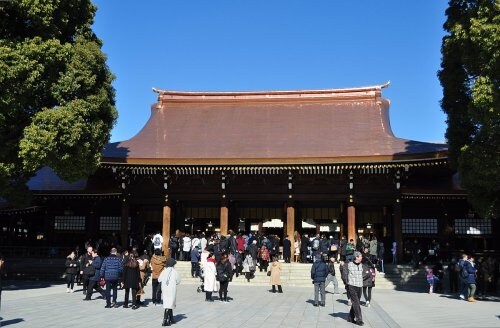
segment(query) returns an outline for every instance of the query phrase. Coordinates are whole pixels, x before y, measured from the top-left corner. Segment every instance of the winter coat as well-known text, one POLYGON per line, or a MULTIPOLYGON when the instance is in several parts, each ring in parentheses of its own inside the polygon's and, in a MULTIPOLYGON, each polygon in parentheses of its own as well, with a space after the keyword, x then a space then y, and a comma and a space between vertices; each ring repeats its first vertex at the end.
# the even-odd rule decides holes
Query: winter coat
POLYGON ((476 284, 476 269, 473 264, 469 261, 465 261, 463 265, 463 270, 468 273, 467 277, 463 281, 467 284, 476 284))
POLYGON ((65 264, 66 270, 65 272, 68 274, 72 274, 75 275, 79 269, 79 264, 77 259, 71 259, 69 256, 66 260, 65 264))
POLYGON ((254 261, 253 258, 247 255, 244 260, 243 263, 243 271, 241 272, 245 273, 250 272, 254 272, 256 269, 254 265, 254 261))
POLYGON ((216 270, 215 263, 213 262, 209 259, 204 266, 204 290, 208 292, 217 292, 219 289, 219 283, 216 279, 216 275, 217 271, 216 270))
POLYGON ((123 265, 121 260, 117 256, 112 254, 104 259, 103 264, 102 263, 100 274, 101 278, 105 278, 105 280, 110 281, 116 281, 119 279, 121 274, 123 270, 123 265))
POLYGON ((362 264, 363 266, 363 287, 374 287, 374 278, 372 275, 371 269, 372 270, 374 270, 375 269, 371 266, 367 264, 362 264))
POLYGON ((152 279, 158 279, 160 273, 164 270, 167 258, 164 256, 153 255, 151 259, 152 279))
POLYGON ((328 268, 327 264, 322 261, 318 260, 313 263, 311 270, 311 278, 315 284, 316 283, 325 282, 327 276, 329 271, 328 268))
POLYGON ((175 309, 176 303, 177 285, 179 285, 181 281, 179 273, 172 267, 169 267, 164 269, 161 273, 158 278, 158 282, 161 283, 161 287, 163 306, 164 309, 175 309))
POLYGON ((230 281, 232 278, 232 269, 231 264, 228 260, 224 263, 221 262, 216 265, 216 272, 217 274, 216 279, 220 282, 230 281))
POLYGON ((371 240, 369 244, 369 254, 373 256, 377 256, 378 254, 378 244, 376 239, 372 240, 371 240))
POLYGON ((303 236, 302 235, 301 242, 300 251, 302 252, 306 252, 308 249, 309 243, 309 239, 307 237, 303 236))
POLYGON ((278 261, 274 261, 271 263, 271 267, 270 272, 271 270, 270 283, 272 285, 281 285, 281 265, 278 261))
POLYGON ((320 242, 320 252, 324 254, 328 254, 330 247, 330 241, 327 239, 321 239, 320 242))
POLYGON ((290 258, 291 256, 291 241, 288 239, 284 239, 283 242, 283 257, 286 258, 290 258))
POLYGON ((95 274, 93 276, 89 277, 89 280, 94 281, 99 281, 101 277, 100 276, 100 272, 102 265, 103 262, 100 256, 96 256, 92 261, 92 266, 93 266, 95 270, 95 274))
POLYGON ((137 263, 138 264, 134 267, 124 266, 123 273, 123 280, 124 288, 128 288, 137 289, 139 288, 140 276, 139 264, 137 263))

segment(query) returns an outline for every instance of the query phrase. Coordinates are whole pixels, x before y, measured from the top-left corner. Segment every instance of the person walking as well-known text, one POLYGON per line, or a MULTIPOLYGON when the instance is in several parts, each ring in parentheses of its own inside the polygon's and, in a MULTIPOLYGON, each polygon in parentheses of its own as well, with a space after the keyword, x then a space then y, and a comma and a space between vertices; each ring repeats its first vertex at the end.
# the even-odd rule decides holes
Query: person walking
POLYGON ((314 262, 311 268, 311 279, 313 280, 314 288, 314 306, 316 307, 318 306, 318 294, 322 295, 321 296, 321 302, 320 304, 323 308, 325 305, 325 281, 327 276, 329 272, 328 267, 322 258, 321 254, 318 253, 314 262))
POLYGON ((248 253, 245 258, 243 262, 243 269, 242 273, 245 273, 245 277, 249 283, 250 281, 250 279, 253 278, 256 268, 254 260, 251 253, 248 253))
POLYGON ((218 292, 219 288, 219 283, 216 279, 217 272, 215 264, 216 262, 214 254, 210 253, 208 257, 206 262, 203 267, 204 273, 204 288, 206 295, 205 301, 209 302, 213 302, 212 295, 213 292, 218 292))
POLYGON ((336 255, 334 254, 333 253, 328 264, 328 274, 325 281, 325 291, 328 286, 330 282, 333 282, 334 288, 334 294, 340 294, 338 287, 338 281, 336 277, 335 266, 336 259, 336 255))
POLYGON ((158 281, 159 276, 164 269, 166 265, 167 259, 166 257, 161 255, 161 250, 159 249, 154 250, 154 254, 151 259, 152 281, 152 301, 154 305, 160 302, 161 298, 161 285, 158 281))
POLYGON ((362 263, 363 267, 363 295, 365 299, 365 305, 366 307, 370 307, 370 305, 372 297, 372 289, 375 285, 375 267, 372 263, 368 262, 362 263))
POLYGON ((118 281, 123 271, 123 267, 121 259, 117 255, 117 248, 112 248, 109 256, 105 258, 101 267, 100 276, 106 280, 106 304, 105 308, 116 307, 117 293, 118 285, 118 281), (111 292, 113 292, 113 303, 111 303, 111 292))
POLYGON ((97 250, 93 249, 92 252, 92 258, 91 265, 92 265, 94 269, 94 273, 93 275, 89 277, 89 279, 86 297, 83 299, 86 301, 91 300, 92 295, 94 289, 101 294, 101 295, 104 299, 105 295, 104 291, 101 287, 99 283, 100 279, 101 279, 100 274, 100 270, 102 266, 102 260, 100 256, 98 255, 97 250))
POLYGON ((221 257, 221 259, 217 265, 216 268, 217 275, 217 279, 220 285, 219 292, 219 300, 222 302, 228 303, 227 295, 229 282, 231 281, 232 277, 232 266, 228 260, 228 256, 225 252, 221 257))
POLYGON ((270 283, 272 287, 272 292, 276 294, 276 289, 276 285, 278 289, 278 293, 283 293, 282 287, 281 284, 281 265, 278 260, 278 256, 274 256, 272 264, 271 262, 270 277, 270 283))
POLYGON ((362 314, 360 304, 360 300, 363 284, 363 274, 362 255, 358 250, 353 253, 354 260, 347 264, 347 281, 352 305, 349 314, 347 321, 354 323, 360 326, 364 325, 362 318, 362 314))
POLYGON ((162 326, 169 326, 174 323, 173 314, 173 309, 175 309, 176 305, 177 285, 179 285, 181 281, 179 273, 175 269, 176 262, 173 258, 169 258, 166 262, 166 268, 159 274, 158 280, 161 285, 163 307, 164 309, 164 316, 162 326))
POLYGON ((67 256, 65 264, 66 269, 65 271, 66 275, 67 287, 66 291, 67 293, 74 292, 74 287, 75 279, 78 269, 79 264, 74 251, 67 256))
POLYGON ((140 280, 140 271, 139 264, 137 260, 137 253, 133 252, 124 260, 123 275, 123 281, 125 293, 124 303, 123 307, 128 308, 130 289, 132 292, 131 298, 132 300, 132 309, 134 310, 138 308, 137 300, 136 296, 141 284, 140 280))

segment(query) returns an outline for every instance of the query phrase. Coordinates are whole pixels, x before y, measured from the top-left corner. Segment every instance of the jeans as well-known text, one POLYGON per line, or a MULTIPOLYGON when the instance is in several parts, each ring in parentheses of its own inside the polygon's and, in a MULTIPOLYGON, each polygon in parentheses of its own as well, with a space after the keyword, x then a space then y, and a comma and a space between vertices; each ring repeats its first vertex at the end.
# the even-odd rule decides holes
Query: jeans
POLYGON ((366 302, 371 302, 371 299, 372 287, 363 286, 365 287, 362 288, 364 297, 366 302))
POLYGON ((227 294, 229 281, 228 280, 226 281, 220 281, 219 295, 219 299, 227 301, 227 294))
POLYGON ((132 290, 132 304, 135 305, 136 305, 137 296, 136 298, 137 293, 137 289, 134 288, 125 288, 125 294, 124 305, 128 306, 129 297, 129 293, 130 289, 132 290))
POLYGON ((333 282, 334 288, 334 293, 339 293, 338 284, 338 282, 336 276, 332 275, 333 274, 328 274, 325 281, 325 289, 330 284, 328 283, 333 282))
POLYGON ((159 303, 160 303, 161 299, 161 285, 158 281, 158 279, 152 279, 152 301, 154 304, 159 303))
POLYGON ((109 305, 111 304, 111 291, 113 291, 113 303, 116 303, 117 297, 117 292, 118 282, 117 280, 113 280, 111 281, 106 281, 106 304, 109 305))
POLYGON ((467 298, 474 297, 476 289, 476 284, 468 284, 468 289, 467 298))
POLYGON ((75 274, 68 273, 66 274, 67 276, 66 275, 67 282, 67 288, 74 289, 75 275, 75 274))
POLYGON ((352 321, 362 322, 362 316, 360 304, 360 300, 362 289, 362 287, 358 287, 352 286, 349 285, 349 293, 351 298, 352 305, 350 310, 349 315, 352 321))
POLYGON ((317 304, 318 304, 318 294, 320 294, 321 298, 321 304, 325 304, 325 282, 315 282, 314 285, 314 303, 317 304))

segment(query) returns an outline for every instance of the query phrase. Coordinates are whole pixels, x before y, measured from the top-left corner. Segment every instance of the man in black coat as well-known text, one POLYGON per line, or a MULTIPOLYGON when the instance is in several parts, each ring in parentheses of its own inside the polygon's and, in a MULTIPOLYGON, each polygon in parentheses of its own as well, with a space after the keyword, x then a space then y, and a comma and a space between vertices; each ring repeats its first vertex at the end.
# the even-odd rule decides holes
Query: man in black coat
POLYGON ((307 234, 304 234, 301 239, 300 254, 301 252, 301 262, 303 263, 307 263, 307 259, 308 249, 310 242, 307 234))
POLYGON ((283 241, 283 257, 285 261, 285 263, 290 263, 291 255, 291 242, 288 235, 287 234, 285 238, 283 241))

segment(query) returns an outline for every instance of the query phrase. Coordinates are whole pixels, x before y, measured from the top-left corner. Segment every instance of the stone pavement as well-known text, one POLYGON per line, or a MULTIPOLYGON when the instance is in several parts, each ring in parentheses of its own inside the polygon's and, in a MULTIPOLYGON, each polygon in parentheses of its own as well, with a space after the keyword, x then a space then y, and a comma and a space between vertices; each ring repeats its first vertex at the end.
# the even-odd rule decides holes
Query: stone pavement
MULTIPOLYGON (((173 311, 176 322, 175 327, 266 327, 358 327, 346 321, 349 310, 344 294, 338 295, 327 293, 327 307, 316 307, 312 306, 313 288, 283 286, 284 294, 271 294, 267 286, 229 286, 230 303, 221 303, 217 301, 210 303, 204 302, 204 294, 196 292, 197 284, 181 284, 178 289, 177 308, 173 311)), ((144 306, 136 310, 122 308, 124 292, 120 290, 118 296, 118 308, 104 309, 105 301, 96 297, 95 293, 92 301, 84 302, 82 292, 65 293, 65 285, 45 283, 4 282, 0 316, 2 327, 22 328, 27 327, 65 327, 77 328, 100 327, 161 327, 163 308, 148 302, 150 298, 151 286, 146 286, 146 301, 144 306)), ((472 303, 465 302, 444 295, 384 290, 374 288, 372 306, 368 308, 361 306, 366 327, 500 327, 500 298, 472 303)), ((333 291, 333 287, 329 286, 327 291, 333 291)))

